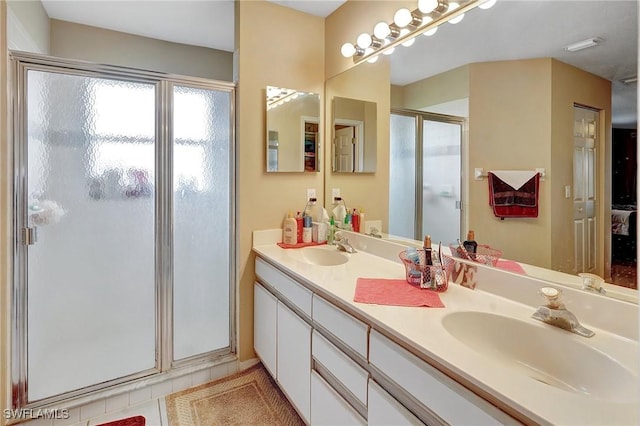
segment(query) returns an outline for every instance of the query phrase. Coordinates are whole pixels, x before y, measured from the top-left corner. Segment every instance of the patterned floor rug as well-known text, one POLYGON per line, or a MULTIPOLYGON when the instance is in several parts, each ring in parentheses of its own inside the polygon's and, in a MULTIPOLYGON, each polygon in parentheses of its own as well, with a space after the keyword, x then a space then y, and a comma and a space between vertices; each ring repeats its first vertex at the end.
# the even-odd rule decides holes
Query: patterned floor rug
POLYGON ((249 369, 228 377, 172 394, 166 397, 167 414, 170 426, 251 425, 304 425, 304 423, 261 364, 257 364, 249 369))

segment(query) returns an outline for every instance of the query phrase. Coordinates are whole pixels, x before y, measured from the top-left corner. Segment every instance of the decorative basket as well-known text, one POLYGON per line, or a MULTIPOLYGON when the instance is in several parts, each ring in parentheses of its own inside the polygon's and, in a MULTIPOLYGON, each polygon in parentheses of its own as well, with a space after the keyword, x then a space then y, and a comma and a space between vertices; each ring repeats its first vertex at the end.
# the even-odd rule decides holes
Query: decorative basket
POLYGON ((454 260, 446 256, 442 256, 442 264, 430 265, 426 264, 425 250, 416 249, 418 262, 414 259, 409 258, 406 250, 399 253, 399 256, 405 267, 406 279, 408 283, 426 289, 442 292, 447 290, 449 278, 454 266, 454 260))
POLYGON ((449 245, 452 255, 457 258, 469 260, 482 264, 490 266, 495 266, 502 255, 502 252, 487 245, 478 245, 476 253, 469 253, 460 245, 453 243, 449 245))

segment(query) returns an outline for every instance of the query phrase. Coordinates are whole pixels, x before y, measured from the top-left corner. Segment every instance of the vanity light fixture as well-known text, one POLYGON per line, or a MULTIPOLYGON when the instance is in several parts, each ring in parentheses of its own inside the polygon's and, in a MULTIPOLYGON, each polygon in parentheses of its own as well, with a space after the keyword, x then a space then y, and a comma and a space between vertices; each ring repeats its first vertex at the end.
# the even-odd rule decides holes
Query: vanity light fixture
POLYGON ((363 33, 358 36, 355 44, 347 43, 342 45, 341 52, 344 57, 351 57, 356 64, 362 61, 376 62, 380 54, 390 55, 397 45, 410 46, 415 42, 415 37, 421 34, 428 36, 434 35, 441 23, 448 22, 454 24, 462 21, 465 13, 481 5, 483 9, 487 9, 495 4, 496 0, 459 0, 455 1, 443 0, 418 0, 417 8, 412 11, 407 8, 401 8, 394 15, 392 24, 382 21, 375 24, 372 34, 363 33))
POLYGON ((575 52, 580 50, 598 45, 598 43, 602 41, 602 39, 598 37, 592 37, 572 44, 565 47, 565 50, 572 52, 575 52))

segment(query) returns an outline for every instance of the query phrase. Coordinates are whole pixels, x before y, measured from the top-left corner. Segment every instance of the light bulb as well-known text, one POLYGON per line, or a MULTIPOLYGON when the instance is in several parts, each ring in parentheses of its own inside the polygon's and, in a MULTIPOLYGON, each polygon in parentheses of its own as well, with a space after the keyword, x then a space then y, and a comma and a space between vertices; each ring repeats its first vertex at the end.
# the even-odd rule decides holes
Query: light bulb
POLYGON ((460 7, 459 3, 455 2, 450 2, 448 6, 447 12, 451 12, 460 7))
POLYGON ((485 0, 485 1, 481 3, 478 7, 482 9, 488 9, 495 5, 496 4, 496 0, 485 0))
POLYGON ((377 62, 377 61, 379 57, 379 55, 375 55, 375 56, 368 58, 367 61, 369 63, 373 63, 377 62))
POLYGON ((342 45, 341 50, 342 55, 347 58, 352 57, 356 52, 356 48, 350 43, 346 43, 342 45))
POLYGON ((395 47, 392 47, 388 49, 383 52, 384 55, 388 55, 392 54, 395 50, 395 47))
POLYGON ((456 24, 462 21, 464 17, 464 14, 460 14, 454 18, 448 21, 448 22, 452 24, 456 24))
POLYGON ((431 36, 435 34, 437 32, 438 28, 437 26, 423 33, 424 36, 431 36))
POLYGON ((438 0, 419 0, 418 3, 418 9, 424 14, 430 13, 438 7, 438 0))
POLYGON ((400 28, 406 27, 410 23, 411 23, 413 19, 410 10, 405 8, 402 8, 397 11, 394 16, 394 23, 400 28))
POLYGON ((389 26, 386 22, 378 22, 374 27, 374 28, 373 32, 375 37, 382 40, 383 39, 387 38, 391 33, 389 26))
MULTIPOLYGON (((407 40, 402 43, 401 42, 402 46, 409 47, 415 42, 415 38, 412 38, 407 40)), ((400 37, 402 37, 409 33, 409 30, 407 29, 403 29, 400 33, 400 37)))
POLYGON ((370 47, 372 43, 372 39, 370 35, 366 33, 362 33, 357 37, 357 41, 356 42, 357 46, 363 49, 370 47))

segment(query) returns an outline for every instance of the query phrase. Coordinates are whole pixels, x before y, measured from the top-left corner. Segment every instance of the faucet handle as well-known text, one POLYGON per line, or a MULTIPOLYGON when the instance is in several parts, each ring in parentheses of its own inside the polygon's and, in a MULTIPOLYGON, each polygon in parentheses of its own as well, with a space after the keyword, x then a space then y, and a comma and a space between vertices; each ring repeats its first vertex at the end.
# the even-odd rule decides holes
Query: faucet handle
POLYGON ((552 309, 557 309, 561 308, 562 304, 560 301, 561 291, 553 287, 543 287, 539 289, 539 293, 547 299, 547 306, 552 309))

